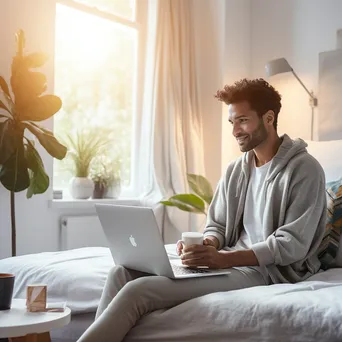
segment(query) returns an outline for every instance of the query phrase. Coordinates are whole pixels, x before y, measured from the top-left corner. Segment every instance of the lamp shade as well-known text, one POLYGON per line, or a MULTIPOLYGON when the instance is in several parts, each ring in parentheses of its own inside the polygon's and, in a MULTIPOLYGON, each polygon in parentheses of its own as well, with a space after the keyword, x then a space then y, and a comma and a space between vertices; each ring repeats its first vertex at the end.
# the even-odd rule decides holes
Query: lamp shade
POLYGON ((270 61, 265 65, 266 75, 269 77, 273 76, 277 74, 288 72, 293 72, 293 70, 285 58, 278 58, 280 59, 275 59, 271 61, 270 61))

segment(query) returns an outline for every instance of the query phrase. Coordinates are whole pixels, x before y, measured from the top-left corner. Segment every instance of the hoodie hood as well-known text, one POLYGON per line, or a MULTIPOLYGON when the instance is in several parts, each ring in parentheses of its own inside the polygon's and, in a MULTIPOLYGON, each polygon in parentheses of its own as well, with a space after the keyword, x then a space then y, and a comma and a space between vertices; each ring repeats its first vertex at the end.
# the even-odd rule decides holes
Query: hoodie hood
MULTIPOLYGON (((280 137, 283 140, 276 154, 273 158, 267 175, 266 183, 271 182, 276 176, 288 163, 292 158, 301 153, 306 152, 307 143, 300 138, 293 140, 286 134, 280 137)), ((252 150, 245 153, 242 157, 242 172, 239 178, 238 182, 237 191, 237 195, 240 191, 244 180, 249 180, 250 167, 254 154, 253 150, 252 150)))

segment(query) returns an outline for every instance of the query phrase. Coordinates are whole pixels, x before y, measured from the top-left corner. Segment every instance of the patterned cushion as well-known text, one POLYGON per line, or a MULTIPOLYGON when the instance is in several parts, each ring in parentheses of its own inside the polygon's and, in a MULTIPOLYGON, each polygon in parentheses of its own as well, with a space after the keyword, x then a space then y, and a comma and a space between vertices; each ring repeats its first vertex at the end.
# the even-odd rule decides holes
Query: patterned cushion
POLYGON ((342 178, 339 180, 327 183, 326 187, 327 203, 327 217, 326 232, 319 250, 319 257, 322 264, 321 268, 326 269, 330 267, 334 267, 336 257, 337 253, 339 247, 342 228, 342 178))

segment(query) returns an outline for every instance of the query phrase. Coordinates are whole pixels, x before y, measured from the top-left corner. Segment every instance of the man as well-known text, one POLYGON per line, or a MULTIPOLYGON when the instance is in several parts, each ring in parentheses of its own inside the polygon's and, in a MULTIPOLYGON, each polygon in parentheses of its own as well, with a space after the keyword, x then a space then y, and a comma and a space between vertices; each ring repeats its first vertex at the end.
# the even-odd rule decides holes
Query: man
POLYGON ((292 141, 287 135, 279 137, 277 133, 277 122, 281 105, 279 93, 263 79, 250 80, 244 79, 217 92, 216 97, 228 105, 229 121, 232 125, 232 132, 244 155, 228 166, 225 174, 220 181, 209 209, 204 244, 184 247, 180 244, 176 244, 184 266, 208 266, 212 268, 231 268, 231 273, 225 276, 180 280, 173 280, 158 276, 150 277, 144 274, 117 266, 110 272, 99 306, 95 322, 78 341, 121 341, 142 315, 158 309, 172 307, 190 299, 211 293, 282 282, 299 282, 318 272, 321 264, 316 253, 324 235, 326 214, 325 181, 323 170, 317 161, 307 153, 305 143, 300 139, 292 141))

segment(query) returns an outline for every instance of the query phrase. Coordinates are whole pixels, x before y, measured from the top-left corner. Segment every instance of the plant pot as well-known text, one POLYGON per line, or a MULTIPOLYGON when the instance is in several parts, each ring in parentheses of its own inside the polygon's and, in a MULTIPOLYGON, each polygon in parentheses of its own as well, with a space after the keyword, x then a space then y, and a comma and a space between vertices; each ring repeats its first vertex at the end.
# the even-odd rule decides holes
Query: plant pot
POLYGON ((0 273, 0 310, 9 310, 11 307, 14 286, 15 276, 11 274, 0 273))
POLYGON ((86 177, 73 177, 70 181, 70 185, 69 189, 71 196, 75 199, 88 199, 92 196, 94 188, 94 182, 90 179, 86 177))
POLYGON ((121 193, 121 183, 120 181, 116 181, 118 182, 112 184, 112 185, 107 187, 105 190, 104 194, 104 198, 108 198, 115 199, 119 197, 121 193))
POLYGON ((93 199, 100 199, 104 198, 105 190, 106 192, 106 187, 103 183, 95 182, 94 184, 94 188, 92 196, 93 199))

